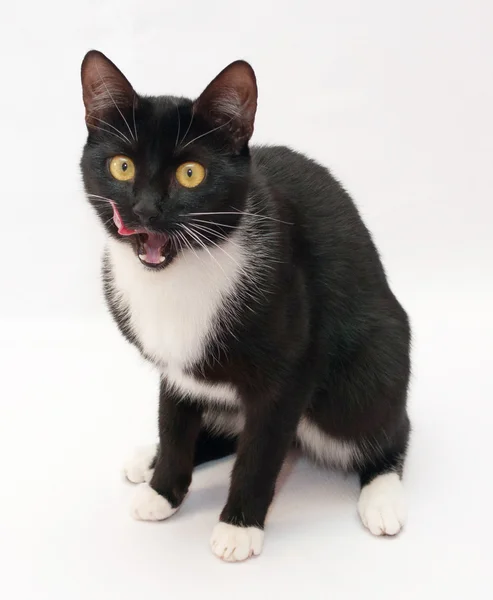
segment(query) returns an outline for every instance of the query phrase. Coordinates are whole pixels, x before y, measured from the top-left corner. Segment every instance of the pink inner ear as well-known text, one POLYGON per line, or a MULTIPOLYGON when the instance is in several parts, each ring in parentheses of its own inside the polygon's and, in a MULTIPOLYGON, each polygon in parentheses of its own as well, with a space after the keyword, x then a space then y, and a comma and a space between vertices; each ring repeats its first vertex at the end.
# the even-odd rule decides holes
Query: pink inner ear
POLYGON ((254 72, 250 65, 243 61, 236 61, 224 69, 207 87, 195 102, 195 110, 207 121, 217 127, 225 127, 229 133, 235 146, 240 146, 249 140, 253 132, 257 101, 257 86, 254 72))
POLYGON ((118 68, 104 55, 100 52, 91 49, 86 55, 82 63, 81 74, 83 93, 83 98, 86 110, 86 121, 89 126, 95 126, 101 119, 105 120, 104 114, 109 111, 133 108, 137 102, 137 97, 131 85, 118 68), (95 124, 92 119, 96 120, 95 124))
POLYGON ((114 222, 118 229, 118 233, 123 236, 127 236, 132 235, 139 232, 138 230, 130 229, 126 227, 116 206, 114 202, 111 203, 113 210, 113 218, 114 222))

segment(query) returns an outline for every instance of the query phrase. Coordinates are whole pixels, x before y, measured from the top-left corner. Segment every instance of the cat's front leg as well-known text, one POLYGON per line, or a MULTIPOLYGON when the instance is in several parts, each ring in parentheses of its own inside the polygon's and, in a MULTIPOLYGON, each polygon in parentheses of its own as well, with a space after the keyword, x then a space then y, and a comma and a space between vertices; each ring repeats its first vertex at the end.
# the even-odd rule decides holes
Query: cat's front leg
POLYGON ((228 500, 221 514, 219 523, 215 526, 210 542, 213 553, 224 560, 233 562, 244 560, 261 552, 263 544, 265 518, 273 497, 277 478, 287 453, 294 438, 299 419, 311 391, 311 385, 302 379, 297 381, 293 379, 274 394, 268 394, 255 402, 247 403, 245 427, 239 439, 236 459, 232 474, 228 500))
POLYGON ((140 484, 137 490, 132 506, 132 515, 138 520, 163 520, 174 514, 181 504, 188 490, 192 476, 196 443, 200 431, 201 421, 201 411, 200 407, 185 400, 170 387, 163 378, 160 385, 159 420, 159 431, 160 443, 154 466, 154 471, 149 482, 140 484))

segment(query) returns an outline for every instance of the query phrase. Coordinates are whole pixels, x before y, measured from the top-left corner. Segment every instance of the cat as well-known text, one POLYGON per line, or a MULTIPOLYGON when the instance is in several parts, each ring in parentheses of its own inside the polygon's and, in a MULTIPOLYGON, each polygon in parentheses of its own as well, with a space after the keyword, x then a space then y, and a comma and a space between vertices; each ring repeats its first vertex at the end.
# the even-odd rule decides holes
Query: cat
POLYGON ((227 561, 240 561, 259 554, 263 547, 265 518, 274 493, 277 476, 289 449, 296 446, 320 464, 358 473, 361 487, 358 509, 363 524, 375 535, 397 535, 407 517, 401 479, 410 431, 406 402, 410 369, 410 328, 407 315, 389 288, 377 249, 351 198, 325 167, 286 147, 250 147, 257 105, 257 82, 252 66, 241 60, 228 65, 195 100, 171 96, 149 97, 138 95, 121 71, 103 54, 93 49, 84 56, 81 72, 88 138, 80 161, 85 190, 108 236, 102 267, 107 306, 123 335, 160 371, 159 444, 140 451, 125 467, 128 479, 139 484, 131 512, 139 520, 163 520, 175 513, 185 498, 195 465, 235 453, 228 499, 209 542, 214 554, 227 561))

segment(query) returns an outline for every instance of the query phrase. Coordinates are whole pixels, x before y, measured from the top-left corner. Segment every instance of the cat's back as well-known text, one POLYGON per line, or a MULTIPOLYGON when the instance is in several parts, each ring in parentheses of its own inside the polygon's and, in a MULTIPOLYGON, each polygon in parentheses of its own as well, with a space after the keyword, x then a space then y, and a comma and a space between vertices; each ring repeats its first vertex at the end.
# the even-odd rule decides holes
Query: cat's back
POLYGON ((347 262, 352 263, 360 259, 374 264, 378 272, 381 268, 379 258, 368 230, 364 224, 353 201, 347 192, 327 168, 314 160, 285 146, 260 146, 251 148, 254 167, 267 184, 281 214, 294 223, 293 231, 301 235, 319 258, 325 254, 347 256, 347 262))
POLYGON ((344 204, 354 206, 350 198, 341 185, 332 175, 327 168, 305 155, 285 146, 257 146, 252 148, 252 159, 256 169, 265 177, 269 185, 274 188, 284 197, 289 198, 294 204, 307 201, 315 205, 317 200, 324 200, 323 204, 326 208, 331 204, 344 204))

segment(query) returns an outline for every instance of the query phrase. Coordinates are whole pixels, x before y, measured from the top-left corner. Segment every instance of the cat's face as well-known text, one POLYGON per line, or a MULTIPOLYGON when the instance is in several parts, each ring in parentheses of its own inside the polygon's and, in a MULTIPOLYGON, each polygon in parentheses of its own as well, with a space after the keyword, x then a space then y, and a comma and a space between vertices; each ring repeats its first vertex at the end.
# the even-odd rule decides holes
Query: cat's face
POLYGON ((232 64, 217 76, 196 101, 171 97, 150 98, 138 96, 121 72, 101 53, 91 50, 82 63, 82 81, 88 136, 81 163, 86 192, 109 234, 133 247, 136 257, 146 268, 163 269, 184 249, 219 243, 234 231, 245 203, 249 180, 250 166, 248 143, 252 133, 256 108, 257 91, 254 73, 248 64, 240 61, 232 64))

